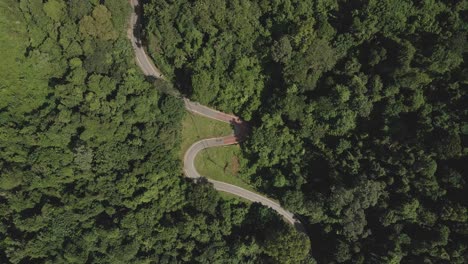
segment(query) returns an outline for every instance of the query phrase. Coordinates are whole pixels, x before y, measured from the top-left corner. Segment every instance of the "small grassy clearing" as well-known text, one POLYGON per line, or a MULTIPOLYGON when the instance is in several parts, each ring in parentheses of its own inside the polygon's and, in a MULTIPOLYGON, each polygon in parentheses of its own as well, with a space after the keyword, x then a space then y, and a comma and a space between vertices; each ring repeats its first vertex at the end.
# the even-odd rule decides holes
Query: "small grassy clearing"
POLYGON ((215 137, 225 136, 231 134, 233 130, 230 124, 211 119, 201 116, 190 113, 187 113, 182 123, 182 142, 180 155, 182 159, 186 150, 194 143, 199 140, 208 138, 215 137))
MULTIPOLYGON (((232 145, 206 149, 199 153, 195 160, 195 166, 200 174, 208 178, 228 183, 253 191, 255 190, 238 177, 240 149, 239 145, 232 145)), ((214 120, 201 116, 190 113, 187 113, 183 121, 182 132, 182 141, 180 155, 182 160, 185 153, 192 144, 202 139, 231 135, 233 129, 229 124, 214 120)))
POLYGON ((240 147, 237 145, 230 145, 221 147, 205 149, 195 158, 195 166, 200 174, 214 180, 225 182, 238 186, 251 191, 256 191, 251 186, 238 177, 239 163, 238 157, 240 156, 240 147))

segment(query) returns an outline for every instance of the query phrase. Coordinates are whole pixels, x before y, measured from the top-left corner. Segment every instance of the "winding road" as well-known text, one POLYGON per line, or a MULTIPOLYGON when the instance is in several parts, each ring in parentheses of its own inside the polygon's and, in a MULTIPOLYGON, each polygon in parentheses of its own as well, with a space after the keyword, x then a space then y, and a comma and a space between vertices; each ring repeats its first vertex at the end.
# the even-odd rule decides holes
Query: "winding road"
MULTIPOLYGON (((216 138, 204 139, 193 144, 186 152, 184 156, 184 172, 186 177, 194 179, 198 179, 202 177, 195 168, 194 161, 197 154, 204 149, 214 147, 236 144, 244 140, 248 132, 248 127, 245 121, 236 116, 227 114, 199 104, 191 101, 187 98, 183 98, 186 110, 196 114, 204 116, 216 120, 232 124, 234 128, 233 134, 228 136, 216 138)), ((142 8, 139 4, 138 0, 129 0, 133 8, 130 20, 130 26, 127 33, 128 37, 131 41, 135 54, 135 60, 145 75, 150 77, 164 79, 162 74, 153 63, 146 53, 140 39, 141 29, 141 24, 139 20, 142 13, 142 8)), ((217 190, 235 195, 253 202, 257 202, 274 210, 282 216, 287 221, 294 226, 300 231, 304 231, 303 224, 290 212, 281 207, 278 203, 266 197, 234 185, 223 182, 207 179, 213 186, 217 190)))

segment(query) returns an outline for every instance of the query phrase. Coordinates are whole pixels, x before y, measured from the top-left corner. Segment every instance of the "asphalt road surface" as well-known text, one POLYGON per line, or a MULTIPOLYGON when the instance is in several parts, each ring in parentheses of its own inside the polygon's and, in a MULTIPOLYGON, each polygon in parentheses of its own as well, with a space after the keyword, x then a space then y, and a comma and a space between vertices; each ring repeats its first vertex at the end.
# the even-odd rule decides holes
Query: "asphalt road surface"
MULTIPOLYGON (((207 148, 237 144, 244 139, 248 132, 248 125, 237 116, 227 114, 210 108, 191 101, 187 98, 183 98, 187 110, 193 113, 224 122, 232 124, 234 128, 233 134, 225 137, 213 138, 200 140, 192 145, 186 152, 184 156, 184 172, 186 177, 197 179, 202 177, 197 171, 194 164, 195 157, 202 150, 207 148)), ((141 26, 139 22, 139 16, 142 10, 138 0, 129 0, 134 10, 131 15, 130 26, 127 33, 135 52, 135 59, 138 65, 146 76, 165 79, 154 64, 146 53, 140 39, 141 26)), ((234 185, 214 180, 208 179, 216 190, 232 194, 253 202, 257 202, 274 210, 295 227, 302 232, 304 229, 300 221, 290 212, 281 207, 278 203, 262 195, 255 193, 234 185)))

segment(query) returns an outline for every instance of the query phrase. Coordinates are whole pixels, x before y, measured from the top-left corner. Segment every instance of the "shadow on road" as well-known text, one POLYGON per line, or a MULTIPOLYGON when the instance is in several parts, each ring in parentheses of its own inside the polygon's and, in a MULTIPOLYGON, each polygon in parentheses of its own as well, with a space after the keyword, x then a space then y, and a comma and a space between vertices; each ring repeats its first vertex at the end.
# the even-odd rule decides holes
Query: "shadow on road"
POLYGON ((245 140, 249 134, 250 131, 249 126, 247 122, 239 118, 234 118, 230 120, 230 123, 233 128, 234 132, 234 135, 236 139, 236 141, 240 142, 245 140))
POLYGON ((138 48, 142 48, 143 46, 141 35, 141 29, 142 29, 141 25, 143 24, 142 7, 139 2, 135 7, 134 5, 134 12, 136 15, 136 21, 134 25, 133 26, 133 35, 136 41, 136 44, 138 48))

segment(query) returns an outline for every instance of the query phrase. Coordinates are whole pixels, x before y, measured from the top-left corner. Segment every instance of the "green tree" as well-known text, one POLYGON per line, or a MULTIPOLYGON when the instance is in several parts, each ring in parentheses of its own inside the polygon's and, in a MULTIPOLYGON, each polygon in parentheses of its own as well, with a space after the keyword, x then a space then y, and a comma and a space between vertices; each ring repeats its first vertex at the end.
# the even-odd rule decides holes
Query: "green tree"
POLYGON ((66 9, 66 7, 65 3, 61 0, 48 0, 44 5, 44 12, 53 20, 57 22, 59 22, 63 20, 65 15, 66 9))
POLYGON ((80 32, 85 36, 89 36, 103 40, 115 40, 118 36, 118 32, 114 28, 111 18, 112 16, 108 9, 103 5, 99 5, 94 8, 92 12, 92 16, 85 16, 81 19, 80 24, 80 32))
POLYGON ((287 234, 278 234, 273 238, 268 240, 264 246, 265 254, 269 255, 275 262, 282 263, 299 263, 305 259, 309 252, 310 248, 310 243, 306 235, 302 233, 299 233, 290 229, 284 232, 287 234))

